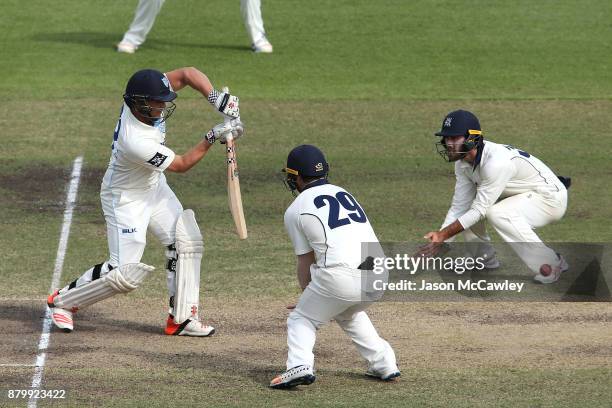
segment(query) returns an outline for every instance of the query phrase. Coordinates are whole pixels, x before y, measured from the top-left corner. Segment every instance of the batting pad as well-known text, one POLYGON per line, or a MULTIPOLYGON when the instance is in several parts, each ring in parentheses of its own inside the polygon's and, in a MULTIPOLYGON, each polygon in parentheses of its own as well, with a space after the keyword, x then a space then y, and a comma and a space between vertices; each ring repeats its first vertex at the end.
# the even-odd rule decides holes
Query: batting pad
POLYGON ((174 319, 175 323, 180 324, 188 319, 198 320, 200 272, 201 262, 203 251, 203 238, 192 210, 188 209, 181 214, 176 225, 176 249, 178 256, 176 271, 176 293, 174 301, 174 319))
POLYGON ((66 292, 55 297, 53 302, 56 307, 67 309, 77 308, 82 308, 98 302, 119 293, 127 293, 139 287, 149 272, 154 271, 154 267, 141 263, 136 263, 132 264, 126 264, 112 270, 109 273, 98 279, 76 288, 71 289, 66 292))

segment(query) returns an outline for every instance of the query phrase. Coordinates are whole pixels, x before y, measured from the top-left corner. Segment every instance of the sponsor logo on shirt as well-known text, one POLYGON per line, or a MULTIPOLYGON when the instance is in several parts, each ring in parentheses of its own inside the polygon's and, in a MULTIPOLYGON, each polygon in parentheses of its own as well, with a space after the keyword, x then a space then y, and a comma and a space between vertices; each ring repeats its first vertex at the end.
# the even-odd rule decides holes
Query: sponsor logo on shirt
POLYGON ((156 167, 160 167, 164 162, 167 158, 169 156, 164 155, 161 153, 157 152, 148 162, 150 164, 156 167))
POLYGON ((138 230, 135 228, 125 228, 121 230, 123 234, 128 234, 136 232, 138 230))

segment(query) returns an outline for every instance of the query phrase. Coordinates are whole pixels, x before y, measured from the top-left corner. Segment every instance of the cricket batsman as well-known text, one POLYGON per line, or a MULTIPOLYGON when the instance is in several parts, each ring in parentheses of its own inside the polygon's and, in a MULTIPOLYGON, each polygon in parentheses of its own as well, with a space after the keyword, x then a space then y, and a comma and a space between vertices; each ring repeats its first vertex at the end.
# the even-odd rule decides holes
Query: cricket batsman
POLYGON ((473 113, 463 110, 449 112, 443 120, 441 130, 435 134, 442 138, 437 145, 438 151, 445 160, 455 163, 456 184, 452 203, 441 230, 429 232, 425 236, 430 242, 426 251, 429 255, 440 243, 454 239, 458 234, 462 234, 466 242, 476 244, 477 256, 485 257, 485 268, 496 269, 499 265, 485 227, 485 218, 505 242, 509 243, 523 262, 533 271, 535 281, 542 283, 554 283, 569 268, 563 257, 543 243, 533 230, 561 219, 566 211, 570 179, 556 176, 552 170, 535 156, 511 146, 484 140, 479 121, 473 113))
POLYGON ((165 331, 169 335, 197 336, 204 337, 214 334, 214 328, 200 322, 198 312, 199 304, 200 265, 203 252, 203 239, 192 210, 185 210, 166 181, 164 170, 184 174, 204 157, 217 139, 223 143, 230 131, 235 139, 243 135, 243 126, 239 118, 239 101, 237 97, 214 89, 207 76, 195 68, 181 68, 165 73, 150 69, 139 70, 128 80, 119 119, 113 134, 111 157, 101 185, 100 199, 106 223, 109 254, 108 259, 92 267, 68 285, 50 295, 47 301, 54 325, 68 333, 74 329, 73 314, 78 310, 120 293, 127 293, 139 287, 153 267, 140 263, 145 248, 147 229, 165 246, 167 283, 170 300, 170 309, 165 331), (209 131, 200 142, 183 155, 179 155, 166 146, 166 123, 175 109, 176 92, 188 86, 202 94, 228 120, 209 131))
POLYGON ((315 344, 317 330, 330 320, 334 319, 353 341, 362 357, 368 362, 367 375, 387 381, 400 376, 394 352, 389 343, 380 337, 365 311, 371 302, 364 300, 362 285, 362 243, 379 243, 364 210, 354 197, 342 188, 328 183, 327 178, 329 166, 322 152, 313 145, 300 145, 289 153, 285 169, 287 186, 294 193, 300 193, 284 214, 284 223, 295 250, 297 258, 297 275, 299 284, 303 292, 296 306, 287 319, 287 342, 288 346, 287 371, 275 377, 269 385, 273 388, 289 388, 299 385, 308 385, 315 381, 313 348, 315 344))

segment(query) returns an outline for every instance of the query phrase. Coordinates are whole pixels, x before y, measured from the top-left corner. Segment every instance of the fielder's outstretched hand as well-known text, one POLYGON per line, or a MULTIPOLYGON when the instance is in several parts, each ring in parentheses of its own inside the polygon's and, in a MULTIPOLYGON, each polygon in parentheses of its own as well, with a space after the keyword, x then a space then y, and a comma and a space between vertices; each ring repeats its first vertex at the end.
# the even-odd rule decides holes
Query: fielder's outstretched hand
POLYGON ((239 103, 239 99, 236 95, 232 95, 228 92, 218 91, 213 89, 208 96, 208 101, 225 117, 232 119, 239 118, 240 116, 239 103))
POLYGON ((239 118, 233 119, 231 121, 222 123, 215 126, 209 131, 206 133, 205 138, 210 144, 214 144, 215 140, 219 140, 222 144, 226 143, 227 135, 231 132, 232 136, 234 140, 238 139, 243 136, 244 132, 244 125, 239 118))

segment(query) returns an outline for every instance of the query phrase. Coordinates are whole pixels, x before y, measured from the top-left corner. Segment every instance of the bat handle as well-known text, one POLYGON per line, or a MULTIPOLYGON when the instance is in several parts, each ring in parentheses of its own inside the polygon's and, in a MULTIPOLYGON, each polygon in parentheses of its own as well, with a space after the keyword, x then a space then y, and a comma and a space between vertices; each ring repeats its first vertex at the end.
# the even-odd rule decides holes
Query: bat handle
MULTIPOLYGON (((226 140, 230 142, 233 140, 233 136, 231 135, 231 131, 226 137, 226 140)), ((225 87, 222 87, 222 92, 229 93, 229 89, 227 86, 223 86, 225 87)), ((225 117, 224 120, 225 123, 227 123, 231 122, 231 118, 227 117, 225 117)))

